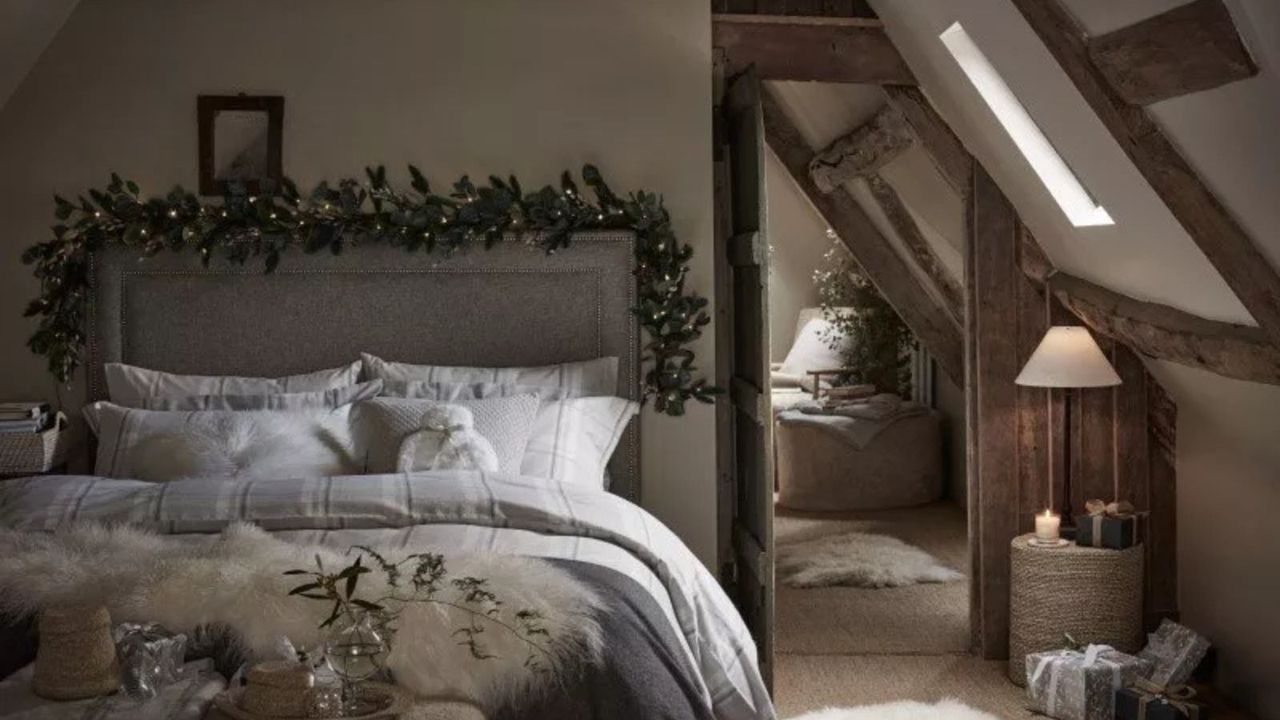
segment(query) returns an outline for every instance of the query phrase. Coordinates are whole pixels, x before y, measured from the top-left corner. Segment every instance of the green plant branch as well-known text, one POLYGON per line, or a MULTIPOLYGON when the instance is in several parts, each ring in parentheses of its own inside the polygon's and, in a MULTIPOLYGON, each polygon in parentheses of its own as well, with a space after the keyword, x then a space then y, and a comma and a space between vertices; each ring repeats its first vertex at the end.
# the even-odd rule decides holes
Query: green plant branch
POLYGON ((685 286, 693 248, 677 239, 660 195, 639 190, 623 197, 614 193, 594 166, 586 165, 580 177, 595 199, 587 200, 567 171, 558 186, 525 193, 517 179, 492 176, 480 186, 463 176, 446 195, 434 192, 418 168, 409 166, 411 192, 392 189, 383 167, 366 168, 366 180, 340 179, 335 186, 323 181, 305 198, 288 178, 273 191, 256 197, 233 184, 220 203, 208 203, 178 186, 163 197, 143 197, 137 184, 113 174, 105 190, 94 189, 72 201, 56 195, 53 238, 28 247, 22 257, 40 283, 40 295, 29 303, 24 315, 40 319, 27 345, 47 360, 49 371, 65 384, 83 361, 92 253, 109 246, 133 247, 142 259, 164 252, 195 252, 206 265, 217 257, 238 265, 260 260, 266 273, 273 272, 289 252, 338 254, 352 246, 379 242, 414 252, 453 254, 481 244, 487 250, 512 235, 552 253, 570 244, 573 232, 615 229, 635 232, 637 303, 633 310, 645 332, 643 394, 659 412, 681 416, 689 399, 709 403, 720 391, 701 375, 691 347, 710 321, 706 300, 685 286))

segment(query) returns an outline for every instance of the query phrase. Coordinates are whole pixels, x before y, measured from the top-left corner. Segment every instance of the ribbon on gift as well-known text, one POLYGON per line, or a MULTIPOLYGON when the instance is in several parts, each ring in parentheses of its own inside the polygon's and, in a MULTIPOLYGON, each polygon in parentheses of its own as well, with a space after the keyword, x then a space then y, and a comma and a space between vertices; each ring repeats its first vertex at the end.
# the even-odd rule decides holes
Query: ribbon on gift
MULTIPOLYGON (((1049 686, 1046 693, 1046 714, 1056 718, 1057 706, 1057 688, 1059 677, 1058 664, 1053 660, 1080 655, 1080 651, 1069 649, 1062 649, 1055 654, 1042 656, 1027 685, 1031 688, 1038 687, 1037 682, 1045 670, 1049 670, 1049 686)), ((1112 693, 1120 689, 1122 668, 1120 664, 1102 657, 1103 653, 1114 652, 1114 647, 1103 644, 1088 644, 1083 653, 1082 669, 1087 669, 1100 662, 1110 667, 1112 678, 1112 693)))
POLYGON ((1159 702, 1173 707, 1184 717, 1190 720, 1198 720, 1200 713, 1200 706, 1190 701, 1196 696, 1196 691, 1189 686, 1172 684, 1167 686, 1140 677, 1135 679, 1132 685, 1127 688, 1138 694, 1138 709, 1137 720, 1146 720, 1148 706, 1153 703, 1159 702))
POLYGON ((1126 519, 1133 518, 1133 544, 1137 543, 1138 527, 1141 516, 1130 502, 1123 500, 1108 503, 1100 499, 1094 499, 1086 501, 1085 508, 1092 526, 1091 543, 1092 547, 1102 547, 1102 524, 1104 518, 1126 519))

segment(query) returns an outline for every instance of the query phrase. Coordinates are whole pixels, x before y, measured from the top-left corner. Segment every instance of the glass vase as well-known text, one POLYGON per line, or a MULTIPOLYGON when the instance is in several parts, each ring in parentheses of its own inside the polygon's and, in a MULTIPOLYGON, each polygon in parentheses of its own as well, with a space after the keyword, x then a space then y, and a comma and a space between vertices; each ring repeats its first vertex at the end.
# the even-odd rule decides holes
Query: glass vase
POLYGON ((351 611, 340 616, 329 629, 325 644, 325 655, 327 663, 341 682, 341 709, 343 717, 364 715, 377 709, 367 698, 362 697, 361 688, 363 683, 383 670, 383 661, 388 649, 381 620, 372 613, 361 611, 351 611))

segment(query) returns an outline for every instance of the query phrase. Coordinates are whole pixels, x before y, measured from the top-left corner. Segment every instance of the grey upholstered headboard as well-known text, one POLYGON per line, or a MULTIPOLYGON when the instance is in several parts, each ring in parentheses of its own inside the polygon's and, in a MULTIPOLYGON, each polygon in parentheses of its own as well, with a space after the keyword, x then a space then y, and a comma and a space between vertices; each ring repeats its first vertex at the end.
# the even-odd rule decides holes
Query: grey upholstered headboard
MULTIPOLYGON (((106 397, 102 363, 118 361, 172 372, 264 376, 292 374, 349 363, 362 351, 405 362, 493 367, 540 365, 610 356, 620 357, 619 395, 639 399, 639 331, 635 315, 634 236, 623 231, 575 234, 571 246, 550 256, 540 249, 511 239, 488 251, 479 248, 447 258, 377 246, 349 247, 342 255, 289 253, 273 275, 264 275, 260 265, 235 266, 219 260, 204 269, 192 253, 167 253, 139 262, 136 251, 111 249, 93 257, 93 286, 88 343, 90 401, 106 397)), ((633 420, 610 465, 611 491, 634 501, 639 501, 638 422, 633 420)))

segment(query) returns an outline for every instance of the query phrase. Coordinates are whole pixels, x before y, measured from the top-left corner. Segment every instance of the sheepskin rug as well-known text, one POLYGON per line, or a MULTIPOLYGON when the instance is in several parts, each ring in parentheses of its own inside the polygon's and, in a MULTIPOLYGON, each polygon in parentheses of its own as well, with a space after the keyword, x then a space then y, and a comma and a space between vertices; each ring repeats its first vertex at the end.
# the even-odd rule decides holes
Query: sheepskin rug
POLYGON ((788 587, 809 588, 840 585, 868 588, 898 587, 927 582, 947 582, 962 579, 963 574, 943 565, 923 550, 892 537, 863 533, 846 533, 779 545, 777 549, 777 575, 788 587))
POLYGON ((830 708, 805 714, 790 720, 1000 720, 998 717, 975 709, 955 700, 944 700, 934 704, 907 701, 851 708, 830 708))
MULTIPOLYGON (((174 631, 186 632, 209 624, 231 626, 248 652, 264 658, 277 654, 285 637, 297 648, 314 648, 323 641, 318 626, 332 608, 326 603, 286 595, 306 576, 284 576, 284 570, 314 568, 318 558, 328 570, 346 566, 353 558, 328 546, 296 544, 280 540, 250 524, 232 524, 219 536, 158 536, 135 528, 81 524, 53 534, 0 530, 0 614, 20 617, 45 607, 101 603, 116 622, 157 622, 174 631)), ((486 709, 500 708, 551 687, 585 662, 599 662, 603 642, 597 616, 602 604, 598 596, 566 572, 542 560, 514 556, 478 555, 446 557, 449 578, 484 577, 503 604, 498 612, 508 623, 520 608, 538 611, 551 640, 545 642, 550 656, 539 655, 540 671, 525 668, 530 649, 520 638, 492 626, 480 638, 492 659, 477 661, 452 633, 470 622, 470 615, 434 604, 407 604, 401 616, 399 633, 387 663, 398 684, 421 695, 462 699, 486 709)), ((378 598, 388 589, 383 574, 375 571, 361 578, 358 597, 378 598)), ((404 557, 406 549, 374 547, 387 558, 404 557)), ((457 600, 451 588, 440 592, 440 599, 457 600)))

